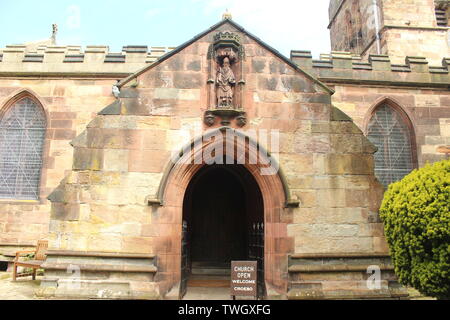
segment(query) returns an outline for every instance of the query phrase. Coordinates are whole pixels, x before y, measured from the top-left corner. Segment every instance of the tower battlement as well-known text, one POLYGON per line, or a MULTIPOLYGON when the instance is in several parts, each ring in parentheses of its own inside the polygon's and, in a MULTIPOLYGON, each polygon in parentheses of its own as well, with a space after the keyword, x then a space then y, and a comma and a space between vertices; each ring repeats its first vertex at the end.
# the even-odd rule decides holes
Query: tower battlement
MULTIPOLYGON (((121 52, 110 52, 108 46, 99 45, 95 46, 87 46, 83 51, 81 46, 64 46, 48 45, 40 46, 33 52, 27 51, 26 45, 7 45, 5 49, 0 49, 0 76, 22 76, 26 77, 36 75, 41 77, 67 74, 72 75, 101 77, 106 76, 124 77, 156 61, 176 47, 124 46, 121 52)), ((443 57, 440 65, 431 65, 426 57, 412 56, 406 56, 404 64, 393 64, 391 57, 387 55, 380 55, 370 54, 367 60, 358 55, 348 52, 333 51, 328 54, 321 54, 320 59, 313 59, 311 51, 299 50, 291 50, 290 59, 300 67, 322 81, 331 82, 359 82, 409 86, 416 86, 422 84, 444 87, 448 87, 450 82, 450 57, 443 57)))

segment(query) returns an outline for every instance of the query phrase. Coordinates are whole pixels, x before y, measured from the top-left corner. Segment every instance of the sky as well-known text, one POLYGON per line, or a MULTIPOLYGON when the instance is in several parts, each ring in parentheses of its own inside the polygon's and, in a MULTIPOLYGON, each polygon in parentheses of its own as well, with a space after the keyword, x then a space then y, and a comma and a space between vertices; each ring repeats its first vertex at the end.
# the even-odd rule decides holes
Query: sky
POLYGON ((234 21, 289 58, 291 50, 310 50, 316 58, 321 53, 326 53, 330 51, 328 23, 328 0, 70 0, 0 0, 0 48, 4 48, 7 44, 17 44, 51 38, 52 23, 58 24, 57 45, 108 45, 111 52, 120 52, 124 45, 178 46, 221 20, 226 9, 230 10, 234 21))

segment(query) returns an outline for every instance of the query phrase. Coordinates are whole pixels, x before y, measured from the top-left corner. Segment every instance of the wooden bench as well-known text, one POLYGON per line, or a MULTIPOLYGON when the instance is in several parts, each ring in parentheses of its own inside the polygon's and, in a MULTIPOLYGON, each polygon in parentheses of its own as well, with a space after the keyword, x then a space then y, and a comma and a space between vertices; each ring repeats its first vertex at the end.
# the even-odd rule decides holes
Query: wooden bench
POLYGON ((46 253, 48 246, 48 241, 44 240, 40 240, 37 242, 37 246, 35 250, 20 251, 16 252, 13 267, 13 281, 16 281, 16 277, 31 276, 34 281, 36 277, 36 272, 44 262, 46 258, 46 253), (24 273, 18 274, 16 269, 20 266, 21 267, 34 269, 31 273, 24 273), (32 260, 19 261, 20 257, 26 255, 32 254, 34 252, 34 259, 32 260))

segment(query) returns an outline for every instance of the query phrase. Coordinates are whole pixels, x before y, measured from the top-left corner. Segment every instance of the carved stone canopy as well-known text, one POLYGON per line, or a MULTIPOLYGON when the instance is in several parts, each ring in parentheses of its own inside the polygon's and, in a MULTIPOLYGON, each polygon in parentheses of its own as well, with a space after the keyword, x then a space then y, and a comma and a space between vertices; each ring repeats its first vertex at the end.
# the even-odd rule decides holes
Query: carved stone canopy
POLYGON ((234 119, 238 126, 242 127, 247 123, 246 116, 242 106, 243 87, 246 83, 243 79, 243 64, 242 62, 245 57, 240 35, 236 33, 228 31, 221 31, 214 35, 213 42, 210 47, 208 54, 209 64, 209 78, 208 82, 209 88, 208 92, 209 96, 209 103, 208 110, 205 114, 204 121, 206 125, 211 126, 215 124, 216 118, 220 119, 222 125, 229 125, 234 119))
POLYGON ((241 39, 239 35, 238 34, 227 31, 223 32, 221 32, 217 33, 214 37, 214 49, 216 50, 219 48, 223 47, 228 48, 232 48, 236 50, 238 52, 241 46, 241 39))

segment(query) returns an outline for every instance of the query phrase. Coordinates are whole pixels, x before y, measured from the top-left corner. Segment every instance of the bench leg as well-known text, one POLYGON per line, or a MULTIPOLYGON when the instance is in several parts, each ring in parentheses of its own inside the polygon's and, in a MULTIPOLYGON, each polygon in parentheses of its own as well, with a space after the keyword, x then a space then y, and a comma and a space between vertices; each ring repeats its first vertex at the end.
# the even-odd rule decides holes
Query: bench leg
POLYGON ((32 276, 32 280, 35 280, 36 279, 36 275, 37 269, 35 269, 33 268, 32 276))
POLYGON ((17 267, 17 266, 15 263, 13 266, 13 281, 16 281, 17 267))

